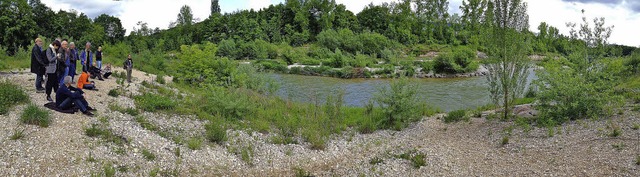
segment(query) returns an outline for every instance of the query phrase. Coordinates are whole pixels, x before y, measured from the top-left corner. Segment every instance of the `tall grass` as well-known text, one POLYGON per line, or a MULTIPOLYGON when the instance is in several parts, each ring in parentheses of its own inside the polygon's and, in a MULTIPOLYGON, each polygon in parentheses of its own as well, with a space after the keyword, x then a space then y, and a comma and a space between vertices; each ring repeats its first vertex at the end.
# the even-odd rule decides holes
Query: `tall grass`
POLYGON ((50 125, 51 121, 50 117, 49 112, 41 108, 40 108, 34 104, 29 104, 22 114, 20 119, 22 123, 28 124, 37 125, 41 127, 47 127, 50 125))
POLYGON ((10 81, 0 81, 0 115, 4 115, 4 114, 8 113, 9 109, 18 104, 24 103, 28 102, 29 98, 25 92, 18 86, 9 82, 10 81))

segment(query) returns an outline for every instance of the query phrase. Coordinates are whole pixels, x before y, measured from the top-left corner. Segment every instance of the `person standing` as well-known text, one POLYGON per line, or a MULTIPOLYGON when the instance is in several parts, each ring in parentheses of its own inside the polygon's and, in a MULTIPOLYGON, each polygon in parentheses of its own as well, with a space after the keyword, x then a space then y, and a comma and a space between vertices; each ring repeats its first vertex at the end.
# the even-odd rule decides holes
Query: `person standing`
POLYGON ((96 61, 97 61, 97 65, 98 69, 102 69, 102 59, 103 55, 102 48, 101 46, 99 47, 98 48, 98 49, 95 55, 96 61))
POLYGON ((131 54, 129 54, 127 60, 125 60, 124 64, 124 68, 127 72, 127 80, 130 84, 131 82, 131 77, 133 65, 132 58, 131 54))
POLYGON ((78 52, 77 50, 74 42, 71 42, 70 45, 70 55, 69 62, 70 60, 69 71, 69 77, 70 75, 72 79, 71 83, 73 84, 74 83, 73 81, 75 77, 77 68, 76 69, 77 61, 79 58, 78 52))
POLYGON ((70 55, 70 51, 68 45, 68 41, 67 39, 63 39, 61 43, 61 49, 60 47, 59 52, 63 58, 59 58, 57 69, 57 72, 59 81, 59 85, 63 85, 63 81, 66 75, 67 77, 69 70, 68 66, 70 65, 69 59, 70 55))
POLYGON ((36 88, 37 93, 44 93, 45 89, 43 86, 44 74, 46 74, 45 69, 45 67, 48 63, 45 54, 43 54, 42 46, 43 42, 40 38, 36 38, 34 47, 32 48, 31 59, 31 72, 35 74, 36 74, 35 86, 36 88))
POLYGON ((49 47, 46 52, 46 56, 48 61, 48 65, 46 66, 46 70, 47 78, 45 86, 47 98, 48 101, 52 102, 51 93, 52 89, 57 92, 58 87, 57 83, 58 83, 57 75, 56 71, 58 58, 63 57, 58 53, 58 49, 59 49, 61 45, 60 41, 55 40, 49 47))
POLYGON ((91 43, 89 42, 87 42, 85 46, 85 50, 83 50, 80 56, 81 59, 82 69, 83 72, 88 72, 90 66, 93 61, 93 58, 91 48, 91 43))

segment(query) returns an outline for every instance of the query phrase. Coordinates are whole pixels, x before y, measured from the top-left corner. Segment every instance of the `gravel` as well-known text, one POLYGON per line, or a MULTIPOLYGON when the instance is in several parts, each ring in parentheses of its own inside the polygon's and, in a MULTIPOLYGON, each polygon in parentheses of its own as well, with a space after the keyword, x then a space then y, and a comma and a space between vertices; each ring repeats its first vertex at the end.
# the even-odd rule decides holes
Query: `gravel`
MULTIPOLYGON (((18 105, 6 115, 0 115, 0 176, 88 176, 94 174, 102 174, 105 164, 128 169, 116 172, 116 176, 147 176, 153 171, 168 175, 173 174, 180 176, 291 176, 300 171, 319 176, 528 176, 640 176, 640 166, 635 165, 635 157, 640 154, 640 130, 632 130, 632 124, 640 124, 639 113, 625 108, 624 114, 605 120, 587 120, 572 122, 554 129, 550 138, 548 128, 535 128, 527 132, 509 122, 473 118, 470 122, 445 124, 437 118, 443 115, 426 118, 402 131, 383 130, 368 134, 360 134, 353 130, 348 130, 342 134, 333 136, 324 150, 311 150, 308 143, 283 145, 270 143, 271 137, 276 135, 240 130, 228 130, 229 141, 221 145, 205 142, 200 150, 192 150, 158 134, 163 131, 185 138, 203 136, 205 121, 198 120, 193 116, 182 116, 157 113, 141 113, 149 122, 158 127, 157 131, 146 130, 139 125, 132 116, 109 110, 107 104, 114 103, 124 107, 135 107, 133 100, 125 96, 114 98, 106 95, 108 91, 118 86, 115 78, 96 82, 100 90, 87 92, 89 102, 98 109, 98 116, 90 118, 78 113, 71 115, 51 112, 52 124, 47 128, 19 124, 18 118, 25 105, 18 105), (84 135, 84 128, 94 124, 103 124, 98 119, 102 117, 109 119, 105 126, 115 134, 126 139, 130 142, 121 146, 84 135), (413 151, 425 154, 426 165, 415 169, 409 161, 396 156, 413 151), (17 129, 25 129, 26 137, 13 141, 8 138, 17 129), (613 127, 620 127, 623 133, 618 137, 608 137, 613 127), (141 153, 146 149, 157 157, 152 161, 145 159, 141 153), (249 160, 242 160, 241 149, 251 151, 249 160), (501 142, 504 136, 510 137, 508 144, 502 146, 501 142), (370 164, 372 158, 382 159, 380 163, 370 164), (176 156, 176 149, 180 149, 180 156, 176 156), (515 127, 508 136, 509 127, 515 127)), ((32 86, 34 76, 27 73, 2 74, 2 79, 6 78, 23 87, 37 106, 46 103, 44 94, 36 94, 32 86)), ((152 81, 155 76, 134 71, 134 82, 126 89, 136 94, 143 80, 152 81)))

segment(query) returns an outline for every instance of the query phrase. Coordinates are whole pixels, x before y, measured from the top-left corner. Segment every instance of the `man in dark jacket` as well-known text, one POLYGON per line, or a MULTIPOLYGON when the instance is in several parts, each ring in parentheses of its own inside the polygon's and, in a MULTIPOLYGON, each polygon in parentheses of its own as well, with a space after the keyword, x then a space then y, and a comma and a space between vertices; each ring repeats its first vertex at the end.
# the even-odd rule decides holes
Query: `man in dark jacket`
POLYGON ((66 76, 63 80, 64 85, 60 85, 60 87, 56 93, 56 106, 61 109, 69 109, 74 106, 79 109, 80 109, 82 113, 88 116, 93 116, 94 114, 90 112, 96 109, 91 108, 88 103, 84 98, 85 97, 81 94, 85 93, 80 89, 71 86, 71 80, 72 80, 70 76, 66 76))
POLYGON ((36 38, 35 40, 35 44, 32 50, 31 57, 31 72, 36 74, 35 86, 38 93, 42 93, 46 90, 45 89, 42 85, 43 81, 44 81, 43 76, 45 73, 45 66, 48 64, 43 52, 42 47, 43 42, 40 38, 36 38))
POLYGON ((123 62, 124 68, 127 72, 127 80, 130 84, 131 83, 132 71, 133 67, 133 63, 131 54, 129 54, 127 60, 125 60, 124 64, 123 62))

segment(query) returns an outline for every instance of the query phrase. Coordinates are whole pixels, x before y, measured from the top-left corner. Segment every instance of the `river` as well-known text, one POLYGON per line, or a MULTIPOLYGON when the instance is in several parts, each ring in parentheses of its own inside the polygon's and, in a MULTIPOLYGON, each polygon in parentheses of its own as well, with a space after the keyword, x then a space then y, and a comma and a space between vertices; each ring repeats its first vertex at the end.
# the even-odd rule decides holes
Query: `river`
MULTIPOLYGON (((329 94, 337 94, 340 90, 344 91, 344 104, 348 106, 354 106, 361 107, 368 103, 378 89, 382 87, 388 87, 391 79, 342 79, 327 77, 308 76, 281 74, 270 74, 280 86, 277 95, 283 98, 299 102, 323 102, 329 94)), ((473 78, 421 79, 411 79, 411 81, 419 85, 418 98, 431 106, 436 107, 448 112, 454 110, 475 108, 490 103, 487 80, 485 77, 471 77, 473 78)), ((530 81, 536 77, 534 72, 530 72, 528 79, 530 81)))

